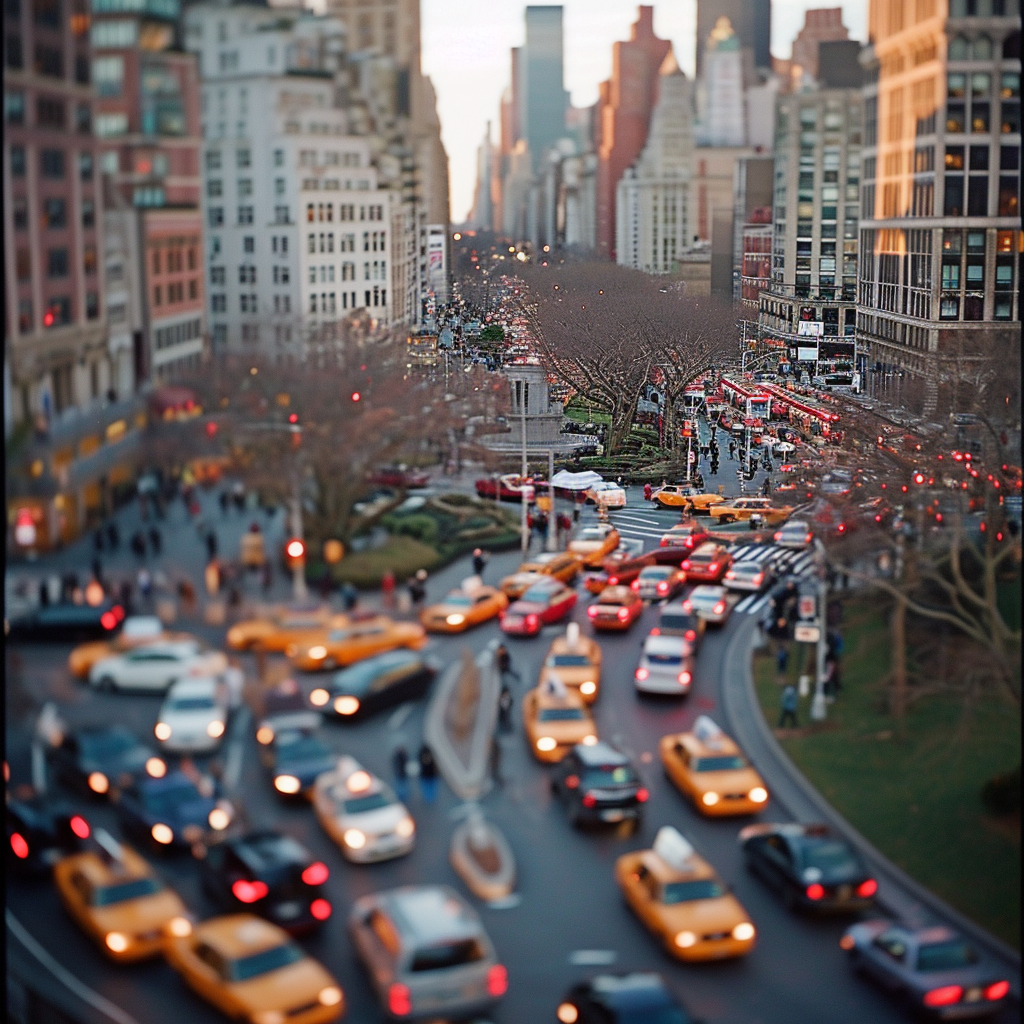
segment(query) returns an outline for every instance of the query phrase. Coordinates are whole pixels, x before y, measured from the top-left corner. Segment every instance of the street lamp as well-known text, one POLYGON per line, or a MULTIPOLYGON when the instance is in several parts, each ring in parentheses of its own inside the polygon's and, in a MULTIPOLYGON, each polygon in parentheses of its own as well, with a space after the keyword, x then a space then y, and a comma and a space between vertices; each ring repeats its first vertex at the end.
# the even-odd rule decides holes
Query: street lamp
POLYGON ((809 715, 813 721, 823 721, 827 714, 827 704, 824 692, 826 652, 827 577, 825 552, 820 538, 815 538, 813 559, 818 582, 818 635, 816 649, 816 682, 809 715))

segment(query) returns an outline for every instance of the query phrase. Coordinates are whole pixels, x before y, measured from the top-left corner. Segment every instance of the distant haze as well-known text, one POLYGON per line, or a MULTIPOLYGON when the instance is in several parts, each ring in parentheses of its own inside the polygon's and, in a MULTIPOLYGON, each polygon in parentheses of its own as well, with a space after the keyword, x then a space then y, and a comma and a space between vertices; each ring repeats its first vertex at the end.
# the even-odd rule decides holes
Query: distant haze
MULTIPOLYGON (((497 142, 500 98, 510 79, 510 48, 523 43, 525 0, 422 0, 422 69, 430 76, 437 93, 443 139, 450 162, 451 217, 455 224, 464 221, 471 209, 476 176, 476 153, 489 119, 492 123, 491 140, 497 142)), ((596 102, 599 83, 611 75, 612 43, 627 39, 639 5, 633 0, 564 0, 565 82, 574 106, 587 106, 596 102)), ((844 22, 853 38, 866 39, 867 0, 844 0, 840 3, 823 0, 772 0, 772 53, 787 59, 808 8, 842 6, 844 22)), ((696 0, 664 0, 653 5, 655 34, 672 41, 679 65, 688 75, 693 75, 696 0)))

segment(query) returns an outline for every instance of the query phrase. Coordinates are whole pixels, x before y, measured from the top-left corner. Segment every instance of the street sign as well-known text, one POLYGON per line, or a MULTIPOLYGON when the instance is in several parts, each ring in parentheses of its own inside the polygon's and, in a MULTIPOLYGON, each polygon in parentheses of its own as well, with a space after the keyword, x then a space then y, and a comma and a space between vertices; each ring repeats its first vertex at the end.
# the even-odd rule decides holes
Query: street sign
POLYGON ((798 610, 799 617, 803 619, 810 619, 814 617, 816 612, 816 601, 814 595, 802 595, 799 597, 798 610))
POLYGON ((818 642, 820 635, 819 626, 806 623, 800 623, 795 626, 794 633, 794 638, 796 642, 814 643, 818 642))

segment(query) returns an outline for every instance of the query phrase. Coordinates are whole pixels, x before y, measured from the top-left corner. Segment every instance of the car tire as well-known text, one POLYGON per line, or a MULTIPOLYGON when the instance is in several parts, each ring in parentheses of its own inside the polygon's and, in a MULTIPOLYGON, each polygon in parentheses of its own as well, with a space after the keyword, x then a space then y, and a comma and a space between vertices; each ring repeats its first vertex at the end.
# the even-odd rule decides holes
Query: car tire
POLYGON ((97 687, 100 691, 108 693, 115 693, 118 687, 115 680, 112 676, 106 675, 99 679, 97 687))

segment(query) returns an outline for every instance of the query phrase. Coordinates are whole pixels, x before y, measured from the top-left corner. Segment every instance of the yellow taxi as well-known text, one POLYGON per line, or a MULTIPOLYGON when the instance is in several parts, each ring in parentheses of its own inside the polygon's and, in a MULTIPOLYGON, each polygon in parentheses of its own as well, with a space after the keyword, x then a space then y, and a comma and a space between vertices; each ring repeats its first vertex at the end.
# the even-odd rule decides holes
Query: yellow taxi
POLYGON ((765 808, 769 796, 765 783, 745 758, 736 743, 707 716, 701 715, 697 719, 691 732, 666 735, 660 741, 660 755, 666 774, 681 792, 692 801, 697 810, 708 816, 723 816, 755 813, 765 808))
POLYGON ((230 1019, 256 1024, 321 1024, 339 1019, 345 1011, 344 995, 339 985, 320 963, 307 955, 281 928, 252 914, 238 914, 213 918, 197 925, 191 935, 168 942, 165 949, 166 960, 182 977, 186 984, 230 1019))
POLYGON ((602 649, 594 639, 582 635, 578 623, 570 623, 565 634, 554 639, 544 659, 538 684, 542 686, 547 679, 556 679, 569 691, 578 693, 587 704, 593 704, 599 695, 602 659, 602 649))
POLYGON ((425 608, 421 613, 420 620, 427 632, 458 633, 496 617, 509 605, 509 599, 501 590, 481 584, 478 577, 471 577, 463 582, 462 587, 452 591, 439 603, 425 608))
POLYGON ((551 576, 568 585, 573 583, 581 568, 581 559, 571 552, 545 552, 537 555, 522 564, 515 574, 504 578, 498 586, 510 599, 518 599, 535 580, 537 576, 551 576))
POLYGON ((184 642, 197 640, 191 634, 166 632, 157 618, 146 617, 128 617, 120 635, 109 641, 94 641, 81 644, 74 648, 68 658, 68 669, 74 677, 83 679, 87 678, 92 667, 99 661, 111 656, 125 653, 143 645, 161 642, 184 642), (145 619, 143 626, 148 627, 152 621, 152 628, 141 628, 137 631, 132 628, 133 622, 145 619))
POLYGON ((369 618, 353 621, 344 626, 324 631, 312 644, 301 645, 291 660, 296 668, 305 671, 324 670, 347 666, 363 659, 401 647, 420 649, 426 644, 425 630, 421 624, 408 622, 397 622, 386 616, 374 616, 369 618))
POLYGON ((297 653, 301 646, 314 644, 323 631, 347 626, 350 620, 347 616, 334 613, 327 606, 306 610, 283 608, 271 608, 251 619, 240 621, 228 630, 226 640, 229 647, 236 650, 244 650, 260 648, 269 652, 292 654, 297 653))
POLYGON ((95 847, 63 858, 54 866, 54 880, 61 900, 69 915, 111 960, 122 962, 133 962, 160 954, 166 938, 188 936, 194 927, 185 906, 176 892, 166 886, 142 856, 114 840, 101 829, 94 833, 95 847))
POLYGON ((754 515, 759 515, 765 524, 776 525, 789 518, 793 511, 792 506, 774 507, 770 499, 761 497, 742 497, 729 500, 716 505, 708 513, 720 524, 738 521, 748 521, 754 515))
POLYGON ((689 842, 674 828, 666 826, 658 830, 652 849, 625 854, 615 862, 615 876, 627 903, 648 930, 658 937, 670 955, 685 961, 707 961, 747 955, 756 942, 756 930, 749 915, 708 862, 699 856, 689 842))
POLYGON ((522 704, 525 733, 534 756, 542 762, 556 763, 562 760, 576 744, 592 745, 597 742, 597 727, 588 706, 581 696, 555 679, 550 677, 524 695, 522 704))
POLYGON ((652 497, 661 506, 667 508, 677 508, 684 511, 707 512, 709 508, 727 500, 721 495, 701 492, 691 485, 668 485, 657 490, 652 497))
POLYGON ((620 534, 610 523, 598 523, 582 530, 576 538, 569 543, 567 551, 579 557, 587 568, 599 568, 603 560, 619 546, 620 534))

